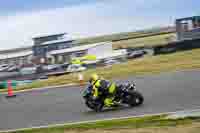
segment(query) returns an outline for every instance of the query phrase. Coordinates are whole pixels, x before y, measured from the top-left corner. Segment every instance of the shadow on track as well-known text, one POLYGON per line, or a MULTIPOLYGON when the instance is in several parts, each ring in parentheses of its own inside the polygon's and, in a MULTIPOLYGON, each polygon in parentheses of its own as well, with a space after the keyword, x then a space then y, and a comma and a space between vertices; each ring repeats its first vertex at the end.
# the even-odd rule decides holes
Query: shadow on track
POLYGON ((113 112, 113 113, 116 112, 124 110, 129 110, 136 109, 142 107, 142 105, 141 105, 137 107, 131 107, 123 105, 122 105, 118 107, 106 108, 105 108, 100 112, 96 112, 93 110, 87 108, 87 110, 82 112, 87 115, 92 115, 104 113, 113 112))

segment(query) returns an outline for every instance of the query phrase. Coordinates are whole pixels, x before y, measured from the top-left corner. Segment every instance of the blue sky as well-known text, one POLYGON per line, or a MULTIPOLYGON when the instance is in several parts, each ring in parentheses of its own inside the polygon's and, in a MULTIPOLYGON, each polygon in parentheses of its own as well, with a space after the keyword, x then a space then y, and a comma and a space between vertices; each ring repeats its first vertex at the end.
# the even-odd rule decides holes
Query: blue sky
POLYGON ((4 49, 23 46, 32 45, 32 37, 44 34, 49 34, 63 32, 68 32, 70 37, 75 38, 84 37, 122 32, 132 31, 142 29, 154 27, 159 26, 164 26, 173 25, 175 19, 178 18, 196 15, 200 15, 200 7, 199 9, 200 1, 198 0, 189 0, 185 1, 181 0, 112 0, 61 0, 57 1, 53 0, 14 0, 10 1, 9 0, 5 1, 1 1, 0 6, 0 25, 2 26, 0 32, 1 36, 0 40, 0 44, 7 44, 5 45, 1 45, 0 49, 4 49))
POLYGON ((97 0, 57 0, 59 1, 51 0, 13 0, 12 2, 8 0, 4 0, 6 1, 2 1, 0 5, 0 11, 1 15, 3 12, 3 15, 12 13, 28 11, 33 10, 41 10, 53 8, 59 8, 69 6, 75 6, 81 4, 85 4, 95 2, 97 2, 97 0))

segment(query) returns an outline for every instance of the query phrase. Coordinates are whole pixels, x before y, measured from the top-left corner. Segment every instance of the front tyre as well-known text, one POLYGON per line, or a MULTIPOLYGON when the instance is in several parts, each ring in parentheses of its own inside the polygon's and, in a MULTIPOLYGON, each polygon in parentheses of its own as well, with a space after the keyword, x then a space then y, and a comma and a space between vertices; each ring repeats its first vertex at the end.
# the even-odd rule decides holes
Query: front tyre
POLYGON ((95 108, 91 101, 87 101, 84 103, 88 106, 87 107, 93 110, 95 110, 95 108))
POLYGON ((104 105, 102 103, 98 103, 93 101, 88 101, 90 100, 86 101, 86 103, 84 103, 88 106, 87 107, 95 111, 96 112, 101 112, 104 105))
POLYGON ((102 104, 97 104, 94 109, 96 112, 101 112, 103 108, 104 105, 102 104))

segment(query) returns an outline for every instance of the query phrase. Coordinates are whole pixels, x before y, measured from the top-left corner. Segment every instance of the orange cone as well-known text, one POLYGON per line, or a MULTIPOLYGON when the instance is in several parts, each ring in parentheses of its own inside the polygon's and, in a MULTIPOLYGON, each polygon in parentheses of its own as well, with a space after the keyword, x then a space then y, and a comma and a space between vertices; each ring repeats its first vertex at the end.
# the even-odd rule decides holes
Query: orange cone
POLYGON ((8 98, 15 97, 17 96, 13 94, 12 85, 11 84, 11 80, 9 80, 7 81, 8 91, 8 95, 6 97, 8 98))
POLYGON ((83 75, 81 74, 78 75, 80 86, 83 86, 84 84, 83 75))

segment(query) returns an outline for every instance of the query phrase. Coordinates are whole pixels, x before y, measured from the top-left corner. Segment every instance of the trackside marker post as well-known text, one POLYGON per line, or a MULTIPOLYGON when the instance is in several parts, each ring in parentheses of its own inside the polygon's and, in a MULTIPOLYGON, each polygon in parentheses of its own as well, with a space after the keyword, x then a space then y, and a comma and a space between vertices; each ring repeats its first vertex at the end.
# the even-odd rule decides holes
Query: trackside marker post
POLYGON ((14 94, 13 95, 13 91, 11 83, 11 80, 8 80, 7 83, 8 95, 7 94, 6 98, 12 98, 17 96, 14 94))

